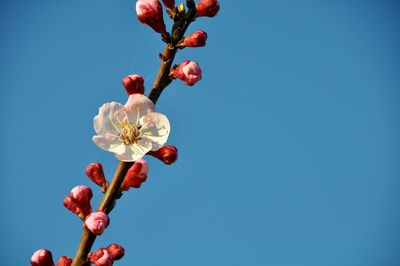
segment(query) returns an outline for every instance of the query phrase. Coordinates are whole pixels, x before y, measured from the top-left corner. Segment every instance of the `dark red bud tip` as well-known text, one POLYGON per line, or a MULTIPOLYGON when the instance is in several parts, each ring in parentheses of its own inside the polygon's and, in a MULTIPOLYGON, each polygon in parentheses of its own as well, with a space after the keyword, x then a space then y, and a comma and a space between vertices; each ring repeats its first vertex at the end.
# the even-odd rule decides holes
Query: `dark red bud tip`
POLYGON ((56 266, 70 266, 72 263, 72 259, 70 257, 66 256, 62 256, 62 258, 61 256, 56 266))
POLYGON ((52 254, 49 250, 45 249, 40 249, 33 253, 30 261, 31 265, 32 266, 54 266, 53 257, 52 259, 52 254))
POLYGON ((135 75, 129 75, 125 77, 122 81, 123 85, 125 88, 128 94, 128 95, 140 93, 138 94, 144 94, 144 81, 142 77, 142 76, 134 74, 135 75))
POLYGON ((162 0, 163 3, 167 8, 172 9, 175 7, 175 0, 162 0))
POLYGON ((99 163, 93 163, 89 165, 88 165, 85 171, 85 172, 89 179, 90 179, 96 184, 101 187, 103 187, 106 183, 107 182, 105 177, 102 165, 99 163))
POLYGON ((123 247, 114 243, 107 247, 107 249, 111 255, 113 259, 114 260, 118 260, 122 258, 124 256, 125 250, 123 247))
POLYGON ((206 45, 207 35, 207 33, 201 30, 198 30, 188 36, 184 38, 183 43, 184 46, 189 47, 202 47, 206 45))
POLYGON ((113 265, 113 259, 111 255, 108 250, 109 249, 103 248, 100 249, 93 253, 89 253, 88 256, 89 261, 94 264, 97 266, 109 266, 113 265))
POLYGON ((196 5, 197 15, 200 16, 214 17, 218 12, 220 8, 219 4, 217 0, 200 0, 200 2, 196 5))
POLYGON ((121 187, 122 190, 127 191, 132 187, 135 188, 139 188, 143 182, 147 179, 148 167, 146 160, 142 159, 138 159, 131 167, 127 172, 125 176, 122 184, 121 187))
POLYGON ((156 151, 153 151, 149 152, 149 155, 151 155, 159 159, 165 163, 165 164, 169 165, 175 162, 178 158, 178 151, 176 147, 174 146, 165 146, 160 149, 156 151))

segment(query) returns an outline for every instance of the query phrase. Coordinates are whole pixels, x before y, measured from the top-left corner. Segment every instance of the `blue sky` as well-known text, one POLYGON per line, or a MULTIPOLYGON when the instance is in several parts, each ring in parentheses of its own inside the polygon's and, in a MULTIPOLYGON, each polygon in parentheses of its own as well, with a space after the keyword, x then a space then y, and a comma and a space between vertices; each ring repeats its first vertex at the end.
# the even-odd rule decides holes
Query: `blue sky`
MULTIPOLYGON (((158 110, 169 117, 172 128, 168 144, 178 146, 180 158, 176 164, 168 166, 150 158, 150 179, 139 189, 125 194, 111 214, 111 225, 95 244, 95 250, 114 242, 126 247, 126 256, 114 265, 256 266, 390 266, 399 265, 400 224, 400 146, 399 135, 400 41, 399 4, 394 1, 293 1, 254 1, 250 2, 221 0, 221 13, 214 19, 199 18, 188 31, 204 29, 209 35, 207 47, 200 49, 184 49, 177 57, 177 63, 187 59, 198 61, 203 70, 203 78, 195 87, 187 87, 177 80, 165 91, 157 105, 158 110)), ((159 65, 158 54, 163 48, 160 38, 150 29, 137 21, 132 0, 110 1, 15 0, 0 2, 0 109, 3 119, 0 133, 2 178, 0 236, 2 265, 28 265, 30 256, 38 248, 52 249, 54 257, 74 255, 80 238, 82 223, 62 206, 62 200, 76 184, 91 185, 84 175, 86 164, 99 161, 110 178, 117 164, 115 158, 92 143, 92 120, 102 103, 112 101, 125 102, 126 96, 120 80, 126 75, 136 73, 144 76, 146 89, 151 87, 159 65)), ((97 206, 102 194, 95 190, 92 205, 97 206)))

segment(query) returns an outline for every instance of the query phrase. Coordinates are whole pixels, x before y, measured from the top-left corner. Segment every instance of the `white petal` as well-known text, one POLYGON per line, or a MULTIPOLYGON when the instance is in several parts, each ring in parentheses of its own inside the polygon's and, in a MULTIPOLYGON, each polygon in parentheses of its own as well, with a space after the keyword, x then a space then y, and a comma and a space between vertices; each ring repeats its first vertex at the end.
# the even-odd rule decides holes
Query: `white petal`
MULTIPOLYGON (((138 122, 141 117, 146 115, 150 112, 154 112, 155 108, 154 104, 150 99, 145 96, 141 94, 131 94, 133 95, 129 95, 127 103, 125 105, 125 109, 130 123, 134 123, 138 122)), ((137 124, 138 127, 141 124, 137 124)))
POLYGON ((170 124, 168 118, 164 115, 160 113, 152 112, 146 116, 141 118, 142 130, 142 134, 141 139, 148 140, 152 142, 152 151, 160 149, 167 141, 170 131, 170 124))
POLYGON ((120 154, 124 153, 126 149, 125 144, 120 141, 119 138, 111 135, 94 135, 92 139, 95 143, 97 145, 102 149, 118 154, 120 154))
POLYGON ((94 128, 97 134, 102 135, 106 134, 107 133, 115 135, 118 135, 120 130, 113 123, 113 119, 118 119, 121 121, 123 120, 125 116, 124 111, 123 112, 124 107, 122 104, 114 102, 110 102, 112 103, 106 103, 102 106, 99 109, 99 113, 98 115, 94 117, 94 128))
POLYGON ((152 147, 151 142, 144 140, 140 140, 137 144, 127 145, 124 153, 114 155, 121 161, 130 162, 138 160, 144 157, 144 156, 147 152, 151 150, 152 147))

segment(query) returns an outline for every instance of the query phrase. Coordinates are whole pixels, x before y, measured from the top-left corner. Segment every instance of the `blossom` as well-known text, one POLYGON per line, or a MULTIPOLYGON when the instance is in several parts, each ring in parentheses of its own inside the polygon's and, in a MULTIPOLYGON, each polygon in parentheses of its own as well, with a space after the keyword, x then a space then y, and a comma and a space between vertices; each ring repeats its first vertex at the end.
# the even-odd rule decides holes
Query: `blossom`
POLYGON ((97 211, 88 215, 85 220, 84 225, 89 231, 96 235, 101 235, 107 227, 109 223, 109 219, 106 213, 102 211, 97 211))
POLYGON ((188 36, 184 38, 183 43, 184 46, 191 47, 201 47, 205 46, 207 38, 207 33, 201 30, 197 30, 188 36))
POLYGON ((219 4, 217 0, 200 0, 200 1, 196 6, 198 16, 203 16, 214 17, 218 12, 220 8, 219 4))
POLYGON ((35 251, 30 260, 31 265, 34 266, 54 266, 53 257, 52 259, 52 254, 49 250, 45 249, 40 249, 36 251, 35 251))
POLYGON ((152 101, 142 94, 131 94, 125 106, 117 102, 106 103, 99 109, 99 113, 94 119, 94 128, 97 134, 93 137, 93 141, 102 149, 112 152, 119 160, 128 162, 135 161, 142 158, 148 151, 154 151, 160 149, 166 142, 168 138, 170 130, 170 125, 167 117, 160 113, 155 112, 155 107, 152 101))
POLYGON ((173 77, 181 79, 186 85, 191 86, 192 86, 199 81, 202 77, 202 72, 197 62, 185 60, 178 66, 171 71, 173 77))
POLYGON ((165 26, 163 18, 162 7, 159 1, 157 0, 138 0, 136 3, 136 10, 137 16, 140 22, 149 26, 153 28, 156 32, 161 33, 165 32, 165 26))

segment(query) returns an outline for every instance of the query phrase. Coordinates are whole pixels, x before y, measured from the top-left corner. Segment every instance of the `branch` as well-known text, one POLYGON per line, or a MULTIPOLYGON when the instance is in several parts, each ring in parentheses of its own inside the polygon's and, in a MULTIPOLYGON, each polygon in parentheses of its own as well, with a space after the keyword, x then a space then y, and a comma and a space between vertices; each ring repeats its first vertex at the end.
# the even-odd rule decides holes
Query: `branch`
MULTIPOLYGON (((169 76, 174 58, 178 49, 176 46, 183 37, 188 27, 192 21, 194 21, 196 14, 196 8, 193 0, 188 0, 187 3, 188 10, 183 17, 174 23, 170 41, 165 48, 162 57, 162 61, 151 91, 149 97, 155 104, 163 91, 172 81, 169 76)), ((98 207, 98 210, 104 211, 108 214, 111 212, 120 194, 120 187, 129 168, 132 166, 133 162, 119 162, 111 182, 101 202, 98 207)), ((88 259, 88 255, 94 243, 97 236, 95 235, 85 228, 83 228, 82 234, 79 246, 71 266, 89 266, 90 264, 88 259)))

